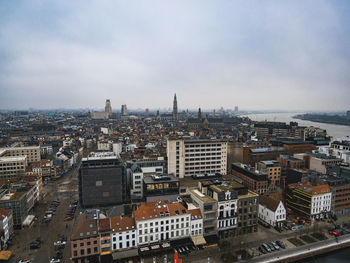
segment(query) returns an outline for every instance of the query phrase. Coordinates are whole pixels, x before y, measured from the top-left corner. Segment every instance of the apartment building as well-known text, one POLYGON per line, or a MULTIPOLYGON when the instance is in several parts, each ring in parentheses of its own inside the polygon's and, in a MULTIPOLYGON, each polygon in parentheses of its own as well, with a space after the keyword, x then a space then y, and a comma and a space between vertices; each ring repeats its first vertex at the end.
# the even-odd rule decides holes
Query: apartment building
POLYGON ((127 257, 132 257, 138 255, 137 244, 137 232, 134 218, 130 217, 118 216, 113 217, 109 217, 98 220, 99 228, 101 257, 101 261, 104 262, 121 259, 127 257))
POLYGON ((218 173, 226 175, 227 167, 227 141, 212 139, 188 139, 180 138, 178 139, 168 139, 167 142, 168 172, 173 174, 180 178, 184 178, 186 176, 190 176, 198 174, 213 173, 218 173))
POLYGON ((323 174, 326 174, 328 165, 329 166, 338 165, 342 163, 344 161, 340 158, 337 158, 332 156, 328 156, 324 154, 310 154, 310 169, 323 174))
POLYGON ((140 166, 135 163, 133 163, 130 169, 131 173, 131 186, 130 193, 131 199, 142 199, 143 197, 143 180, 144 174, 140 166))
POLYGON ((274 186, 276 186, 280 185, 281 173, 281 165, 278 161, 272 160, 268 160, 266 161, 261 161, 256 164, 256 166, 257 170, 263 173, 267 174, 267 176, 270 182, 268 182, 274 186))
POLYGON ((303 217, 314 219, 319 219, 327 217, 327 213, 331 211, 332 193, 329 185, 325 184, 314 184, 307 182, 301 182, 297 183, 288 185, 287 191, 286 200, 287 207, 293 210, 297 214, 303 217))
POLYGON ((0 148, 0 157, 13 157, 26 156, 27 158, 27 162, 30 163, 39 162, 41 161, 40 150, 40 146, 27 146, 23 147, 14 147, 4 148, 0 148))
POLYGON ((191 219, 191 215, 181 203, 170 203, 166 201, 159 200, 154 202, 142 203, 133 213, 137 227, 138 235, 138 246, 146 245, 152 243, 164 242, 167 240, 172 240, 185 238, 190 236, 191 231, 191 227, 190 223, 191 219))
POLYGON ((17 156, 15 157, 0 157, 0 180, 2 181, 6 181, 10 180, 10 181, 18 179, 23 173, 24 175, 27 165, 27 157, 25 156, 17 156))
POLYGON ((217 213, 216 211, 217 224, 216 229, 217 227, 218 236, 223 238, 230 236, 234 236, 237 226, 237 220, 238 198, 238 192, 231 185, 231 183, 234 187, 235 183, 233 182, 224 182, 218 183, 211 181, 200 183, 202 193, 205 193, 212 198, 217 201, 217 213))
POLYGON ((77 220, 72 233, 71 238, 71 251, 72 261, 75 263, 85 263, 93 261, 99 262, 100 252, 100 244, 101 240, 98 231, 98 225, 99 211, 87 211, 80 215, 77 220))
POLYGON ((217 201, 211 197, 201 192, 200 190, 196 189, 188 189, 188 194, 189 194, 194 205, 199 208, 203 217, 203 235, 205 236, 216 235, 217 233, 217 201))
POLYGON ((260 195, 264 194, 268 191, 269 183, 267 173, 260 172, 256 170, 252 167, 239 163, 233 163, 232 166, 231 172, 234 178, 235 179, 242 184, 246 186, 252 191, 260 195))

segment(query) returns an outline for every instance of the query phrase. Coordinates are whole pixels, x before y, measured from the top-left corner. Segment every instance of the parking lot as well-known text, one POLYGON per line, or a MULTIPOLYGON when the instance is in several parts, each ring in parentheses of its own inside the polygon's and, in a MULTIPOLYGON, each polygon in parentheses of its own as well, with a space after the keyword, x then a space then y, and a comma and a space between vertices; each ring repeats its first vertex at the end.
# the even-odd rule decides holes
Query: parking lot
POLYGON ((58 250, 62 252, 63 259, 59 262, 70 262, 70 245, 69 238, 71 234, 73 224, 78 212, 75 210, 75 217, 72 216, 72 220, 64 221, 70 211, 70 207, 71 200, 78 200, 76 169, 65 175, 65 177, 55 181, 50 181, 43 187, 44 199, 39 201, 35 206, 33 213, 36 217, 33 224, 29 227, 22 228, 21 230, 15 230, 15 234, 12 240, 13 245, 9 249, 14 253, 9 262, 18 262, 23 258, 30 258, 34 262, 49 262, 56 254, 58 250), (40 248, 36 248, 30 249, 30 243, 37 241, 40 241, 40 248), (66 244, 57 244, 60 238, 67 239, 66 244), (55 206, 54 200, 59 201, 59 205, 55 206))

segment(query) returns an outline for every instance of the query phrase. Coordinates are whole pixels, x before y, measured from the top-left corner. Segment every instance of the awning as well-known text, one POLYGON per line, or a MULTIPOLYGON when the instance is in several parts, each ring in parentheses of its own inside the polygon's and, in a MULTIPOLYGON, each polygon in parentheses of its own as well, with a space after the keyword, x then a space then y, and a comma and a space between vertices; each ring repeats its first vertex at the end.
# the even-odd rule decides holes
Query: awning
POLYGON ((126 258, 138 256, 138 250, 136 247, 135 249, 125 250, 126 251, 115 252, 112 254, 113 258, 113 260, 121 259, 126 258))
POLYGON ((3 250, 5 251, 0 251, 0 260, 9 260, 10 256, 11 258, 12 252, 10 251, 3 250))
POLYGON ((204 239, 203 235, 198 235, 200 236, 193 236, 191 237, 193 242, 195 246, 204 245, 206 244, 206 240, 204 239))

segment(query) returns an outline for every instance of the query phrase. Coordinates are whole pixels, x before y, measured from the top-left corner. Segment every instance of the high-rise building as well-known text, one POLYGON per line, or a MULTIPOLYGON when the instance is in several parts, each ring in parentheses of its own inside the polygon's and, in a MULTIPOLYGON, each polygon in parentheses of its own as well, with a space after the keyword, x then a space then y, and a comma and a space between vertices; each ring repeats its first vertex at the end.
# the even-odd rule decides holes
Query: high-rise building
POLYGON ((112 152, 101 152, 97 153, 91 153, 87 158, 83 158, 81 166, 79 170, 79 198, 81 206, 85 208, 100 206, 106 206, 123 204, 126 200, 127 192, 127 182, 126 167, 116 155, 112 152))
POLYGON ((128 114, 127 111, 127 105, 125 104, 121 106, 121 114, 122 116, 126 116, 128 114))
POLYGON ((178 118, 178 112, 177 101, 176 92, 174 96, 173 107, 173 119, 177 120, 178 118))
POLYGON ((234 109, 235 113, 236 112, 240 111, 238 110, 238 106, 235 106, 234 109))
POLYGON ((106 100, 105 109, 105 114, 106 112, 109 116, 109 118, 112 114, 112 109, 111 104, 109 99, 106 100))
POLYGON ((219 173, 226 176, 227 150, 227 141, 223 140, 209 139, 182 139, 184 138, 174 139, 170 138, 167 142, 168 172, 169 174, 173 174, 177 177, 182 178, 188 176, 211 173, 219 173))

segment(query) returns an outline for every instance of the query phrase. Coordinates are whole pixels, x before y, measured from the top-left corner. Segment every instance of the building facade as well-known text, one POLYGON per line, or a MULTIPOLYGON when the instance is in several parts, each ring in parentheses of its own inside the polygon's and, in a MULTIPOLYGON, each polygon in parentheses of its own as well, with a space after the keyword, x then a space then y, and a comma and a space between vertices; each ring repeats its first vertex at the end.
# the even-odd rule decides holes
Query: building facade
POLYGON ((176 139, 168 139, 167 144, 168 172, 173 174, 177 177, 182 178, 194 175, 212 173, 219 173, 226 176, 227 162, 227 141, 220 140, 202 139, 204 140, 176 139))
POLYGON ((83 158, 81 166, 79 170, 79 198, 81 206, 85 208, 99 206, 106 206, 122 204, 127 200, 127 174, 126 167, 114 153, 108 152, 102 153, 91 153, 88 158, 83 158))
POLYGON ((146 245, 152 243, 164 242, 167 240, 174 240, 189 237, 191 232, 191 227, 190 223, 191 219, 191 215, 181 203, 171 203, 159 200, 154 202, 142 203, 133 213, 137 227, 138 235, 138 246, 146 245))

